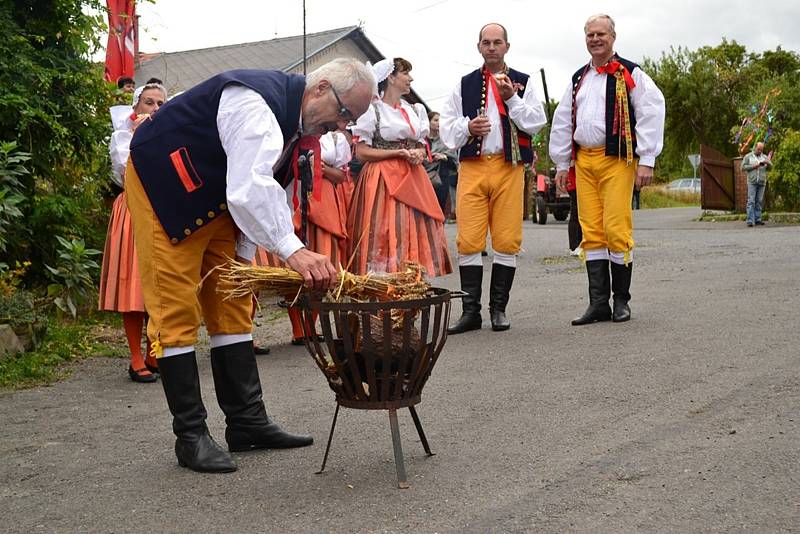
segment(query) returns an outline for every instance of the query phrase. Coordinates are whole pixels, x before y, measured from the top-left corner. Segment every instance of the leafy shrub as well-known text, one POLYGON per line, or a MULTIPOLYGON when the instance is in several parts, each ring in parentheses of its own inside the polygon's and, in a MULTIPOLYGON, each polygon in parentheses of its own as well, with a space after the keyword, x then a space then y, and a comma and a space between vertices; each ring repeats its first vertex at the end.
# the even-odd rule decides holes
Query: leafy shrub
POLYGON ((782 208, 791 211, 800 209, 800 132, 790 129, 785 132, 780 144, 775 153, 772 171, 767 174, 773 194, 780 199, 779 202, 782 208))
POLYGON ((61 245, 61 251, 58 256, 57 268, 46 265, 53 283, 48 286, 48 293, 59 310, 70 313, 74 319, 77 315, 78 310, 92 300, 95 293, 95 285, 93 277, 100 266, 91 257, 101 254, 99 250, 86 247, 85 242, 81 239, 74 239, 68 240, 60 236, 55 236, 61 245))
POLYGON ((20 230, 13 224, 24 215, 19 206, 27 200, 23 192, 23 186, 21 179, 30 173, 23 163, 31 159, 30 153, 19 151, 16 142, 0 142, 0 251, 6 251, 11 235, 20 230))

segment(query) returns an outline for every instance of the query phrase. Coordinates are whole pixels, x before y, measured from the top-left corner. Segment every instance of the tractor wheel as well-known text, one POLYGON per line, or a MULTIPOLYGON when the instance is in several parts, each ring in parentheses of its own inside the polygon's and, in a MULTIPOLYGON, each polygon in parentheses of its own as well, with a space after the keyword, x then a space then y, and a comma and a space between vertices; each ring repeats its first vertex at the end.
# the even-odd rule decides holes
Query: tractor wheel
POLYGON ((536 222, 541 225, 545 225, 547 220, 547 209, 545 199, 540 196, 536 196, 536 222))
POLYGON ((569 213, 569 209, 567 208, 562 208, 555 210, 554 215, 554 216, 557 221, 563 221, 567 219, 569 213))

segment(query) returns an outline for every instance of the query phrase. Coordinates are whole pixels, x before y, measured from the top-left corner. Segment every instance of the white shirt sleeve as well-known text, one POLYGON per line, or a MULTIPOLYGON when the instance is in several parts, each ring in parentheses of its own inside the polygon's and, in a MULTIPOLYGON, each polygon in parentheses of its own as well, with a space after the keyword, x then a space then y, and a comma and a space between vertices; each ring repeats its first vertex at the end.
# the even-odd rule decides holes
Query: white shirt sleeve
POLYGON ((418 103, 413 106, 415 112, 419 119, 416 138, 420 141, 424 141, 428 136, 430 132, 430 125, 428 117, 426 108, 420 103, 418 103))
POLYGON ((554 114, 550 133, 549 152, 550 158, 556 165, 557 170, 568 170, 571 162, 573 137, 572 126, 572 87, 570 83, 561 99, 554 114))
POLYGON ((449 97, 444 103, 440 116, 440 138, 445 145, 451 149, 459 149, 466 144, 469 137, 469 118, 463 115, 462 99, 461 94, 461 84, 459 83, 455 88, 449 97))
POLYGON ((130 144, 132 137, 132 131, 129 129, 121 129, 113 132, 111 138, 109 148, 112 166, 112 181, 117 185, 124 188, 124 175, 130 151, 130 144))
POLYGON ((632 73, 632 77, 636 85, 630 93, 631 100, 636 118, 636 131, 637 153, 640 165, 653 167, 657 156, 661 153, 663 146, 664 125, 665 117, 665 100, 663 94, 650 77, 639 68, 635 68, 632 73))
POLYGON ((547 120, 542 104, 537 95, 534 86, 530 77, 524 90, 522 99, 516 92, 505 102, 508 108, 509 116, 517 127, 530 135, 535 135, 546 124, 547 120))
POLYGON ((248 240, 278 254, 284 260, 304 246, 295 234, 290 211, 284 190, 273 177, 273 167, 279 159, 283 149, 283 136, 274 114, 260 95, 251 89, 237 85, 230 85, 223 90, 217 114, 217 125, 222 146, 227 156, 227 182, 226 191, 228 208, 236 224, 247 239, 241 239, 241 246, 237 245, 237 254, 247 259, 250 247, 248 240))
POLYGON ((370 105, 366 112, 358 118, 356 124, 352 129, 352 135, 359 138, 359 142, 365 142, 366 144, 371 146, 373 141, 373 137, 376 127, 376 117, 373 105, 370 105))

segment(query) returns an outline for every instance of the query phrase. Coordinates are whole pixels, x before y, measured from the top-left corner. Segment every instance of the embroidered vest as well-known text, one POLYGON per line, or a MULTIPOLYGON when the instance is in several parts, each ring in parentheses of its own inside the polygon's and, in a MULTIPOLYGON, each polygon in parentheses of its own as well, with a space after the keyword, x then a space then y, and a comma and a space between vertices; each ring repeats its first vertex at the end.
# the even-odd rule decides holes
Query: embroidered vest
MULTIPOLYGON (((620 143, 619 130, 614 131, 614 112, 616 89, 616 78, 612 75, 606 74, 606 93, 605 98, 606 136, 605 155, 618 157, 624 159, 627 155, 626 143, 620 143)), ((577 94, 581 85, 583 77, 591 66, 591 64, 579 68, 572 76, 572 131, 575 132, 577 112, 576 104, 577 94)), ((630 98, 628 98, 628 114, 630 118, 630 124, 634 157, 636 157, 636 137, 635 133, 636 119, 630 98)), ((634 68, 640 68, 637 64, 615 55, 612 59, 618 61, 632 74, 634 68)), ((574 143, 574 149, 576 152, 578 147, 574 143)), ((630 91, 626 89, 629 95, 630 91)))
POLYGON ((298 130, 302 98, 305 87, 305 77, 299 75, 267 70, 233 70, 212 77, 166 103, 150 121, 146 121, 137 128, 131 143, 131 159, 155 213, 172 243, 177 244, 227 209, 226 196, 227 157, 220 142, 216 119, 222 91, 229 84, 243 85, 257 92, 265 101, 276 117, 285 143, 291 139, 298 130))
MULTIPOLYGON (((461 88, 462 108, 464 115, 472 119, 478 116, 482 108, 486 108, 486 100, 488 90, 485 86, 482 69, 478 69, 463 77, 461 81, 461 88)), ((503 144, 505 161, 512 162, 512 149, 510 121, 507 114, 508 108, 504 101, 503 105, 507 115, 500 115, 503 134, 503 144)), ((481 156, 482 138, 470 136, 467 142, 460 150, 459 156, 460 160, 475 158, 481 156)), ((533 163, 533 153, 531 145, 531 136, 521 130, 517 129, 521 163, 533 163)), ((530 76, 510 68, 507 74, 513 83, 518 83, 523 87, 517 92, 521 98, 524 93, 524 89, 528 82, 530 76)))

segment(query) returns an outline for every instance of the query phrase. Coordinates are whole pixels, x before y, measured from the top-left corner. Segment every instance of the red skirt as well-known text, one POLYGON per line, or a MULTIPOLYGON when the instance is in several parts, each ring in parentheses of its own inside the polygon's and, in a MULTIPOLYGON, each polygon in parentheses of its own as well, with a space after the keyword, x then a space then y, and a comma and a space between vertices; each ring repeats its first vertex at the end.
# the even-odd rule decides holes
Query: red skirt
POLYGON ((429 178, 421 165, 411 165, 404 160, 390 159, 366 164, 361 172, 353 195, 347 222, 347 231, 349 239, 348 254, 351 259, 350 271, 360 275, 369 272, 398 272, 406 261, 417 262, 425 268, 428 276, 434 277, 448 274, 453 271, 443 225, 444 219, 429 178))
POLYGON ((100 280, 98 309, 106 311, 127 312, 144 312, 145 310, 132 227, 124 191, 114 201, 104 249, 100 280))

